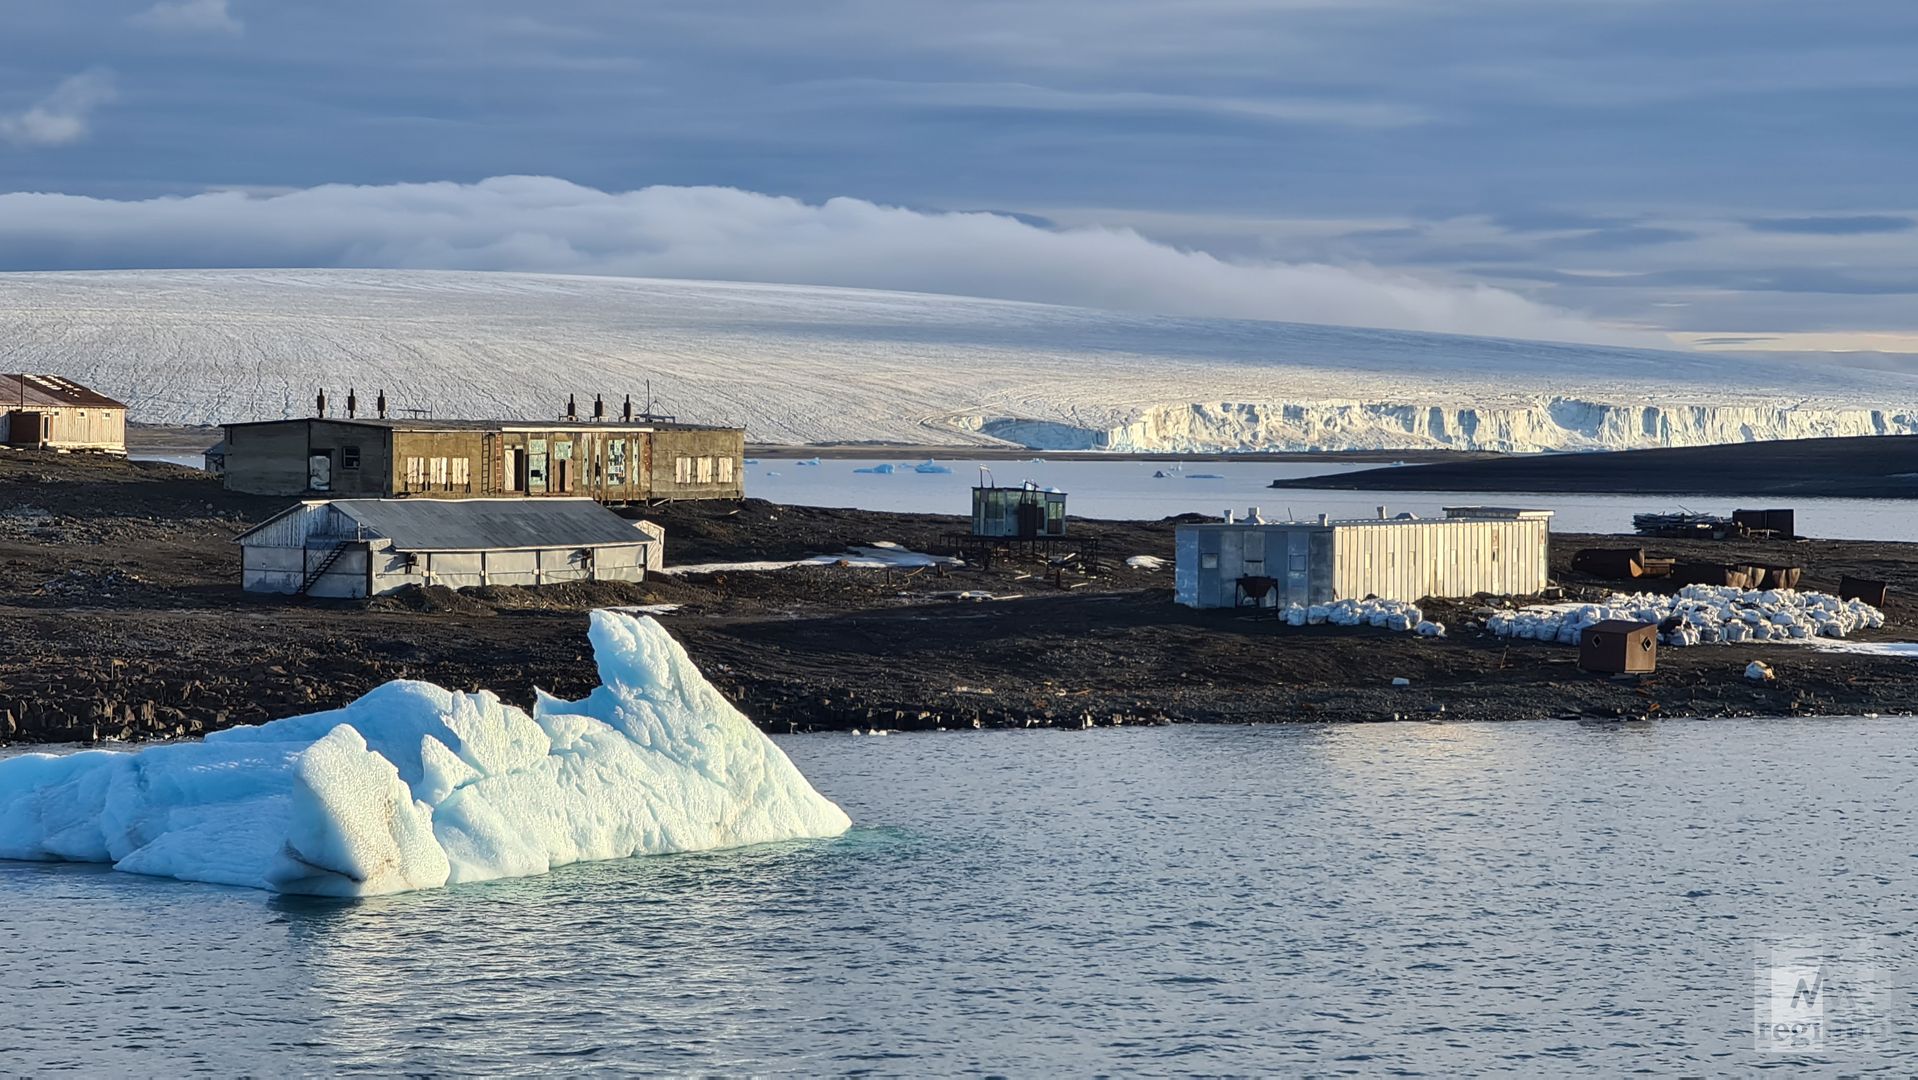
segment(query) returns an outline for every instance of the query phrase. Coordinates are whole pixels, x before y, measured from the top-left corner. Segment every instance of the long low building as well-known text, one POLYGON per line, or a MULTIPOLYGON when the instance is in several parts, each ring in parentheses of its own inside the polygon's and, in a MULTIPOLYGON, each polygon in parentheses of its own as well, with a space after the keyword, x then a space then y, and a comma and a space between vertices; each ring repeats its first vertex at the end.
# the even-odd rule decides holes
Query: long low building
POLYGON ((1179 526, 1175 536, 1175 599, 1194 608, 1307 605, 1370 597, 1405 601, 1490 594, 1506 596, 1537 594, 1549 584, 1549 523, 1552 511, 1493 507, 1453 507, 1444 519, 1392 518, 1305 522, 1224 522, 1179 526))
POLYGON ((589 496, 607 503, 744 497, 744 429, 646 421, 479 421, 357 417, 317 417, 224 424, 223 477, 228 490, 259 494, 465 498, 477 496, 550 497, 589 496))
POLYGON ((628 521, 588 498, 557 499, 352 499, 303 501, 237 537, 243 553, 242 585, 247 591, 352 598, 378 595, 410 585, 441 585, 455 588, 484 585, 539 585, 582 580, 642 581, 647 571, 663 565, 663 530, 653 523, 628 521))
POLYGON ((38 449, 99 452, 125 455, 126 408, 122 403, 61 376, 48 374, 0 374, 0 444, 38 449))

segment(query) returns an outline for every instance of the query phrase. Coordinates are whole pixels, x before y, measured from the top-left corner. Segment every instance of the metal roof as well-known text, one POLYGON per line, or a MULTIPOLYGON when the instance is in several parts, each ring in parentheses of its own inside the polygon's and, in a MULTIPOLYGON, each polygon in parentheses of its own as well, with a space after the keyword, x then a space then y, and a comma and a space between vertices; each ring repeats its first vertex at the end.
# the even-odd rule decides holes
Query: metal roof
POLYGON ((241 535, 240 541, 283 517, 314 505, 327 505, 359 525, 366 538, 388 539, 397 551, 469 551, 586 547, 643 543, 650 539, 631 521, 620 517, 591 499, 538 497, 458 500, 422 498, 396 499, 343 499, 299 504, 241 535))
POLYGON ((0 374, 0 409, 7 406, 46 407, 125 408, 124 404, 61 376, 49 374, 0 374))

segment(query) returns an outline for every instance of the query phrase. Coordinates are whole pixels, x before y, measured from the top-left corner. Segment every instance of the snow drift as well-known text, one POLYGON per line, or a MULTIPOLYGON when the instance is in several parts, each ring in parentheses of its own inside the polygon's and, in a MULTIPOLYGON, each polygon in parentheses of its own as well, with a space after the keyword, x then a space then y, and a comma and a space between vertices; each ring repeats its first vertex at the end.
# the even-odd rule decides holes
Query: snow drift
POLYGON ((1654 447, 1835 435, 1918 433, 1918 375, 1829 361, 1814 362, 1219 318, 1163 317, 1030 303, 826 287, 432 271, 268 270, 0 274, 0 338, 38 367, 75 378, 127 402, 136 422, 204 424, 307 415, 320 386, 340 401, 349 387, 442 416, 550 416, 572 395, 641 393, 650 379, 664 409, 687 419, 744 425, 755 440, 780 443, 875 442, 1172 452, 1442 448, 1517 451, 1654 447))
POLYGON ((845 813, 814 790, 789 759, 706 681, 680 646, 652 619, 595 611, 590 632, 603 685, 577 703, 541 695, 531 716, 488 692, 458 693, 418 681, 388 682, 345 708, 215 733, 198 743, 158 746, 131 753, 92 751, 63 756, 39 754, 0 761, 0 858, 104 862, 134 873, 316 895, 372 895, 539 873, 567 863, 839 835, 851 825, 845 813))

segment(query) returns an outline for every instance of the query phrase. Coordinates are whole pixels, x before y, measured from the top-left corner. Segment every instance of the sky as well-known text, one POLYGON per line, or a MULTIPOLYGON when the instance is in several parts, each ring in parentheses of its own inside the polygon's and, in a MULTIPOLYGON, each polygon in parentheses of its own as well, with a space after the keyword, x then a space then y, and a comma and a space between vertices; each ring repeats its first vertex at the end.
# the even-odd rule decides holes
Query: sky
POLYGON ((249 0, 0 0, 0 270, 282 265, 421 266, 781 280, 964 293, 1141 310, 1712 348, 1918 350, 1918 5, 1906 0, 1080 0, 646 0, 333 0, 325 5, 249 0))

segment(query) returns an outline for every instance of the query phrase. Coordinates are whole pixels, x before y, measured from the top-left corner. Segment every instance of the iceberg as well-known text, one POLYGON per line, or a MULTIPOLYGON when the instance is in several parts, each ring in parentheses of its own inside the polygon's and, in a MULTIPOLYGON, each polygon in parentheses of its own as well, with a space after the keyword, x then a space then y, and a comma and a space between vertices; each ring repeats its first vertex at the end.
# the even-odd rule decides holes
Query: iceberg
POLYGON ((575 703, 540 694, 530 714, 485 691, 463 694, 420 681, 387 682, 344 708, 218 732, 200 742, 162 745, 133 752, 88 751, 62 756, 35 754, 0 761, 0 858, 100 862, 128 872, 310 895, 367 896, 533 874, 576 862, 836 836, 851 827, 846 813, 815 790, 783 752, 707 682, 680 645, 650 618, 596 610, 589 628, 602 685, 575 703))

